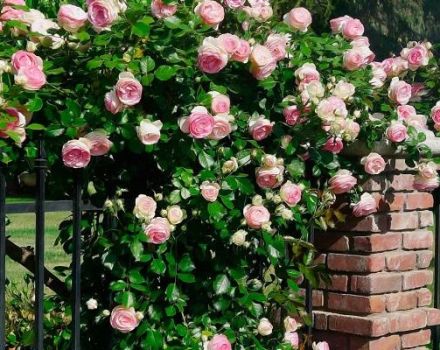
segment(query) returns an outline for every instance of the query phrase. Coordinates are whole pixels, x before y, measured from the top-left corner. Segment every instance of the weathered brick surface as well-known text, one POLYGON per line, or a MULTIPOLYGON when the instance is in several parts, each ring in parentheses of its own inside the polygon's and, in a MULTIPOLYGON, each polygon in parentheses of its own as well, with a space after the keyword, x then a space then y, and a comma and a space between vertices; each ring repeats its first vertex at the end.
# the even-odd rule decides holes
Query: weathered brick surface
POLYGON ((315 241, 315 245, 318 250, 328 252, 333 251, 340 252, 344 252, 349 250, 349 239, 347 236, 333 233, 317 233, 315 241))
MULTIPOLYGON (((363 314, 370 313, 379 313, 385 311, 386 301, 385 296, 381 295, 377 295, 367 296, 348 294, 332 293, 328 293, 328 300, 327 307, 331 310, 352 313, 359 313, 363 314)), ((417 304, 417 297, 416 302, 417 304)))
POLYGON ((407 290, 419 288, 431 284, 433 279, 433 275, 432 271, 428 270, 419 270, 417 271, 412 271, 403 273, 403 281, 402 286, 403 290, 407 290))
POLYGON ((347 292, 348 288, 348 283, 349 279, 347 275, 329 275, 330 283, 328 284, 321 283, 321 288, 333 291, 347 292))
POLYGON ((350 315, 336 314, 330 314, 328 317, 328 326, 329 330, 346 333, 358 335, 377 337, 387 334, 389 331, 389 320, 387 316, 367 316, 362 317, 350 315))
POLYGON ((413 189, 414 177, 414 175, 410 174, 394 174, 396 175, 391 175, 389 178, 389 189, 396 192, 401 191, 408 191, 413 189))
POLYGON ((374 234, 363 236, 357 236, 353 237, 353 247, 354 251, 365 252, 376 252, 389 251, 397 249, 401 247, 402 241, 402 236, 400 232, 391 232, 384 234, 374 234))
POLYGON ((430 265, 433 258, 433 252, 430 250, 426 250, 428 251, 421 251, 417 252, 417 267, 422 269, 424 268, 428 268, 430 265))
POLYGON ((389 220, 389 229, 398 231, 403 230, 415 229, 418 227, 419 223, 419 219, 418 212, 404 212, 406 213, 400 212, 399 213, 395 212, 397 213, 392 213, 388 214, 389 220))
POLYGON ((415 268, 417 263, 417 254, 414 252, 408 252, 398 251, 400 252, 387 253, 385 257, 386 261, 386 266, 389 271, 404 271, 411 270, 415 268))
POLYGON ((400 273, 382 272, 366 275, 355 275, 351 276, 350 290, 355 293, 364 294, 373 294, 386 293, 391 292, 400 291, 402 286, 402 277, 400 273))
POLYGON ((402 245, 404 249, 413 250, 420 249, 424 249, 431 248, 433 243, 433 235, 431 231, 425 230, 419 230, 415 231, 407 232, 402 233, 403 241, 402 245))
POLYGON ((419 219, 420 219, 419 223, 419 227, 422 228, 433 226, 434 222, 433 212, 431 211, 422 211, 420 212, 419 213, 419 219))
POLYGON ((432 194, 428 193, 420 192, 414 192, 412 193, 408 193, 406 196, 406 200, 405 209, 407 210, 428 209, 432 208, 434 204, 434 200, 432 194))
POLYGON ((419 309, 414 309, 412 310, 390 313, 388 317, 389 319, 389 332, 392 333, 405 332, 423 328, 427 326, 427 314, 425 310, 419 309))
POLYGON ((333 253, 329 253, 327 259, 327 267, 331 270, 335 271, 354 272, 376 272, 384 270, 385 266, 385 254, 359 255, 339 254, 333 253))
POLYGON ((387 294, 385 296, 386 303, 386 307, 387 311, 391 312, 396 311, 407 310, 415 308, 418 306, 418 295, 417 291, 412 291, 408 292, 402 292, 387 294))
POLYGON ((418 307, 426 306, 431 305, 432 301, 432 293, 429 289, 425 288, 423 288, 418 290, 417 291, 418 307))
POLYGON ((403 210, 405 206, 405 202, 407 199, 407 193, 394 193, 388 192, 384 194, 378 193, 374 193, 373 196, 375 199, 377 204, 377 208, 379 212, 399 211, 403 210))
POLYGON ((401 340, 402 344, 402 348, 405 349, 415 347, 417 346, 429 344, 431 335, 431 331, 428 329, 424 330, 423 330, 416 332, 410 333, 402 335, 401 340))
POLYGON ((426 311, 427 317, 427 325, 430 326, 439 325, 440 323, 440 311, 439 309, 431 308, 425 308, 424 310, 426 311))

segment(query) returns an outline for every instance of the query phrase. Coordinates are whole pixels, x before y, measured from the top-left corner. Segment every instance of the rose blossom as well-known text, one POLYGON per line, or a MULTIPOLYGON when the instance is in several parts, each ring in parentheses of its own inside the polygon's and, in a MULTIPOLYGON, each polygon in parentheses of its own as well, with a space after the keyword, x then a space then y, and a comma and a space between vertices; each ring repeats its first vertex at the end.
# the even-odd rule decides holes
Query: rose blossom
POLYGON ((311 82, 320 80, 320 74, 316 69, 316 68, 315 64, 311 63, 304 63, 301 67, 296 70, 294 74, 297 79, 297 84, 301 83, 306 84, 311 82))
POLYGON ((161 121, 158 120, 153 122, 147 119, 143 119, 138 127, 136 127, 137 135, 140 141, 145 145, 149 145, 156 144, 160 139, 160 132, 163 125, 161 121))
POLYGON ((352 211, 354 216, 357 217, 362 217, 377 212, 377 205, 376 201, 373 196, 369 193, 362 193, 361 197, 359 202, 353 205, 352 211))
POLYGON ((388 77, 395 77, 399 75, 408 70, 408 62, 404 59, 400 57, 392 57, 382 61, 382 66, 388 77))
POLYGON ((404 48, 401 52, 401 57, 408 61, 408 68, 413 71, 417 70, 420 67, 428 65, 431 54, 424 43, 410 42, 407 48, 404 48))
POLYGON ((133 106, 139 103, 142 97, 143 88, 139 81, 135 78, 133 74, 129 72, 124 72, 119 75, 119 79, 115 87, 115 92, 120 101, 125 105, 129 106, 133 106))
POLYGON ((437 172, 437 165, 433 162, 423 162, 418 165, 418 173, 415 177, 413 187, 418 190, 423 191, 431 191, 439 186, 439 180, 437 172))
POLYGON ((232 348, 231 344, 226 336, 222 334, 218 334, 213 337, 207 344, 207 350, 232 350, 232 348))
POLYGON ((409 101, 411 97, 411 85, 402 80, 398 80, 400 79, 396 77, 392 79, 388 92, 388 95, 390 99, 396 103, 403 105, 407 104, 409 101))
POLYGON ((62 151, 62 157, 64 165, 71 168, 82 168, 86 167, 89 163, 91 159, 91 155, 90 150, 88 144, 85 143, 79 140, 70 140, 63 146, 62 151))
POLYGON ((179 125, 182 132, 187 133, 192 137, 198 139, 208 137, 212 132, 214 127, 215 121, 213 117, 209 113, 205 107, 198 106, 198 107, 193 108, 189 117, 184 117, 179 120, 179 125))
POLYGON ((124 105, 121 102, 116 94, 115 89, 111 91, 106 93, 104 100, 105 107, 107 111, 111 112, 112 114, 116 114, 120 112, 124 109, 124 105))
POLYGON ((90 22, 96 31, 100 32, 104 30, 109 30, 112 24, 117 20, 118 16, 118 9, 116 5, 110 1, 104 0, 93 0, 88 3, 88 18, 90 22))
POLYGON ((375 153, 371 153, 367 156, 362 158, 361 160, 361 164, 364 165, 365 172, 372 175, 376 175, 384 171, 386 164, 383 158, 379 154, 375 153))
POLYGON ((318 105, 316 109, 316 112, 319 117, 328 123, 336 119, 334 118, 340 117, 344 118, 347 116, 348 112, 346 108, 346 105, 344 101, 338 97, 334 96, 331 96, 327 98, 322 100, 318 105))
POLYGON ((211 0, 204 0, 196 6, 194 12, 199 15, 201 19, 204 23, 218 29, 218 25, 223 21, 225 14, 224 9, 218 2, 211 0))
POLYGON ((347 119, 345 125, 343 129, 343 139, 346 141, 354 141, 358 136, 360 132, 360 125, 356 122, 350 119, 347 119))
POLYGON ((61 27, 67 31, 74 33, 84 26, 88 18, 87 13, 80 8, 80 7, 68 4, 65 4, 60 7, 58 14, 58 22, 61 27))
POLYGON ((26 125, 26 117, 22 112, 15 108, 6 108, 5 111, 8 115, 8 121, 5 128, 0 130, 0 138, 5 138, 6 140, 10 136, 5 132, 12 131, 20 135, 20 141, 17 143, 20 145, 25 141, 26 137, 25 127, 26 125))
POLYGON ((330 152, 334 154, 337 154, 341 152, 344 146, 342 141, 341 138, 337 137, 330 137, 326 142, 323 147, 323 150, 330 152))
POLYGON ((354 95, 355 91, 355 87, 353 84, 343 81, 339 81, 336 85, 333 91, 333 95, 342 99, 345 100, 349 98, 354 95))
POLYGON ((225 0, 225 2, 226 6, 232 9, 237 9, 241 8, 245 4, 246 0, 225 0))
POLYGON ((100 156, 104 155, 108 153, 113 144, 109 139, 105 131, 99 129, 89 133, 84 136, 85 142, 89 144, 90 152, 92 156, 100 156))
POLYGON ((13 8, 14 7, 8 6, 4 6, 1 11, 0 20, 1 21, 17 20, 22 21, 25 11, 13 8))
POLYGON ((284 326, 286 332, 295 332, 298 328, 299 325, 298 324, 294 317, 287 316, 284 320, 283 322, 284 326))
POLYGON ((296 7, 298 8, 293 8, 290 12, 284 15, 283 19, 286 24, 293 28, 303 32, 306 32, 308 28, 312 22, 312 17, 310 12, 305 8, 301 7, 296 7))
POLYGON ((273 10, 269 3, 265 3, 267 2, 263 2, 260 4, 253 4, 250 8, 249 6, 245 6, 242 8, 246 14, 253 18, 257 21, 260 22, 264 22, 271 18, 273 14, 273 10))
POLYGON ((392 142, 398 143, 403 141, 407 139, 408 138, 407 129, 403 124, 399 123, 393 123, 387 128, 386 133, 387 138, 392 142))
POLYGON ((90 298, 86 303, 87 309, 90 310, 96 310, 98 307, 98 303, 96 299, 90 298))
POLYGON ((344 24, 342 28, 342 35, 347 39, 352 40, 358 37, 363 35, 364 31, 364 27, 362 23, 359 19, 348 19, 344 24))
POLYGON ((264 189, 275 188, 281 185, 283 178, 284 167, 280 165, 276 166, 266 166, 260 167, 256 169, 256 181, 259 187, 264 189))
POLYGON ((264 46, 269 49, 269 50, 274 58, 278 61, 284 59, 286 56, 286 47, 288 42, 288 38, 284 35, 278 34, 270 34, 265 43, 264 46))
POLYGON ((360 36, 353 39, 350 44, 353 48, 358 47, 369 47, 370 45, 370 43, 368 37, 364 36, 360 36))
POLYGON ((438 101, 435 106, 431 109, 431 115, 430 115, 435 124, 440 124, 440 101, 438 101))
POLYGON ((248 233, 244 230, 237 230, 231 237, 230 242, 238 246, 245 246, 246 244, 246 237, 248 233))
POLYGON ((257 329, 258 333, 263 336, 267 336, 271 334, 272 334, 273 328, 273 326, 267 318, 262 318, 259 322, 257 329))
POLYGON ((11 58, 11 64, 13 72, 17 72, 21 69, 37 68, 41 70, 43 70, 43 60, 38 56, 33 53, 21 50, 14 53, 11 58))
POLYGON ((371 62, 370 65, 372 69, 372 74, 373 76, 370 82, 373 88, 379 88, 383 86, 385 81, 387 77, 387 74, 383 68, 382 64, 378 62, 371 62))
POLYGON ((169 222, 173 225, 177 225, 181 223, 183 220, 185 216, 185 212, 182 210, 180 206, 176 205, 171 205, 167 210, 167 218, 169 222))
POLYGON ((219 41, 215 38, 211 37, 208 37, 203 40, 202 46, 198 49, 198 66, 200 70, 206 73, 211 74, 217 73, 223 69, 227 65, 228 61, 228 54, 219 41))
POLYGON ((161 244, 165 242, 169 239, 170 235, 170 225, 167 219, 159 217, 155 217, 157 218, 152 219, 150 223, 144 227, 144 231, 148 238, 148 242, 155 244, 161 244))
POLYGON ((147 196, 143 194, 139 194, 135 201, 135 206, 133 212, 134 215, 139 219, 145 220, 148 221, 154 218, 156 212, 157 206, 157 204, 155 200, 151 197, 147 196))
POLYGON ((351 17, 346 15, 341 17, 335 18, 330 20, 330 25, 332 33, 336 34, 337 33, 341 33, 344 26, 348 21, 354 19, 351 17))
POLYGON ((245 206, 243 212, 246 222, 248 226, 254 229, 261 229, 263 225, 269 223, 270 221, 270 214, 268 210, 262 205, 252 205, 248 204, 250 205, 245 206))
POLYGON ((229 33, 225 33, 218 36, 217 39, 219 42, 229 55, 233 55, 239 48, 241 43, 240 38, 235 35, 229 33))
POLYGON ((249 132, 254 140, 259 141, 266 139, 272 132, 273 126, 274 126, 274 122, 270 122, 270 120, 266 119, 264 115, 260 115, 262 116, 257 116, 250 119, 249 122, 249 129, 248 127, 249 132))
POLYGON ((231 57, 231 60, 244 63, 248 63, 247 62, 251 53, 251 48, 249 42, 245 40, 241 39, 240 40, 240 44, 236 51, 235 51, 231 57))
POLYGON ((254 47, 250 56, 251 68, 251 72, 255 78, 259 80, 263 80, 267 78, 276 68, 276 60, 273 56, 270 50, 266 47, 258 44, 254 47))
POLYGON ((110 321, 111 327, 123 333, 128 333, 132 331, 138 327, 139 321, 133 308, 127 308, 123 306, 118 306, 113 309, 110 317, 110 321))
POLYGON ((290 207, 294 206, 300 202, 302 197, 302 192, 301 187, 297 185, 292 183, 291 181, 288 181, 280 187, 280 196, 283 201, 290 207))
POLYGON ((211 111, 217 114, 225 113, 229 113, 230 109, 230 100, 228 96, 219 93, 215 91, 208 92, 212 99, 211 104, 211 111))
POLYGON ((327 342, 323 341, 325 342, 321 342, 315 343, 315 341, 312 345, 312 349, 315 350, 330 350, 330 348, 327 342))
POLYGON ((232 127, 230 121, 233 117, 230 116, 225 114, 218 114, 213 117, 214 121, 212 132, 208 135, 208 139, 216 140, 220 140, 228 136, 232 131, 232 127))
POLYGON ((417 114, 416 110, 413 106, 409 105, 399 105, 397 108, 397 112, 398 118, 402 120, 406 120, 412 116, 414 116, 417 114))
POLYGON ((343 60, 343 65, 347 70, 352 71, 360 69, 364 67, 369 63, 372 62, 375 56, 373 52, 367 47, 357 47, 349 50, 344 53, 343 60))
POLYGON ((284 108, 283 113, 283 115, 287 124, 292 126, 296 124, 298 121, 301 114, 300 110, 299 110, 298 106, 294 105, 293 106, 289 106, 284 108))
POLYGON ((161 0, 153 0, 151 4, 151 10, 154 17, 161 19, 169 17, 174 15, 177 10, 177 6, 176 5, 168 4, 165 3, 161 0))
POLYGON ((423 83, 415 83, 411 84, 411 90, 412 90, 410 102, 416 102, 421 101, 421 98, 426 95, 427 95, 429 91, 428 91, 423 83))
POLYGON ((204 181, 200 186, 201 193, 203 198, 208 201, 210 202, 214 202, 216 201, 219 194, 220 189, 220 185, 217 183, 213 183, 208 181, 204 181))
POLYGON ((329 189, 335 194, 341 194, 349 192, 357 183, 357 178, 353 177, 351 172, 347 170, 339 170, 329 181, 329 189))
POLYGON ((284 335, 284 339, 282 340, 286 343, 289 343, 293 348, 297 348, 299 345, 299 336, 297 332, 286 332, 284 335))
POLYGON ((26 6, 25 0, 5 0, 3 3, 3 5, 11 5, 26 6))

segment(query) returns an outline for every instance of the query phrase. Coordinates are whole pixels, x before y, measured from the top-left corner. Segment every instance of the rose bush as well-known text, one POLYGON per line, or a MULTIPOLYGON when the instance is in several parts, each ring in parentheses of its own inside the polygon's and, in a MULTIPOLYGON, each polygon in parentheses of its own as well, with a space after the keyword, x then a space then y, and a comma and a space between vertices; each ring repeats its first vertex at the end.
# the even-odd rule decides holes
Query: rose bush
MULTIPOLYGON (((269 1, 214 0, 175 2, 164 0, 89 0, 80 8, 72 4, 61 6, 56 19, 50 19, 37 9, 9 2, 1 8, 2 40, 0 52, 2 77, 0 127, 0 160, 12 175, 31 170, 38 138, 44 136, 50 169, 48 189, 58 197, 69 192, 73 172, 80 172, 84 182, 84 200, 105 208, 105 220, 98 214, 85 214, 83 222, 83 336, 85 349, 102 348, 106 343, 116 349, 294 349, 311 340, 301 336, 300 324, 310 324, 310 316, 304 312, 304 297, 300 287, 304 278, 315 286, 326 276, 321 266, 314 262, 315 248, 307 241, 311 229, 332 227, 345 216, 333 206, 337 198, 348 203, 343 210, 358 217, 376 212, 375 198, 362 193, 361 182, 371 174, 380 174, 387 166, 384 158, 373 151, 362 159, 350 157, 345 151, 353 143, 361 143, 370 149, 380 140, 406 152, 408 163, 420 169, 414 184, 419 190, 432 190, 438 186, 438 176, 428 148, 423 143, 432 125, 439 130, 438 68, 430 43, 411 43, 397 56, 376 62, 361 22, 348 16, 330 21, 331 34, 313 34, 313 16, 306 8, 294 8, 282 18, 275 18, 269 1)), ((47 349, 67 348, 70 333, 62 327, 53 330, 47 340, 47 349)), ((62 223, 59 242, 71 253, 71 221, 62 223)), ((67 301, 59 300, 67 315, 70 311, 67 301)), ((315 343, 314 349, 328 349, 326 343, 315 343)), ((69 285, 69 270, 62 269, 69 285)))

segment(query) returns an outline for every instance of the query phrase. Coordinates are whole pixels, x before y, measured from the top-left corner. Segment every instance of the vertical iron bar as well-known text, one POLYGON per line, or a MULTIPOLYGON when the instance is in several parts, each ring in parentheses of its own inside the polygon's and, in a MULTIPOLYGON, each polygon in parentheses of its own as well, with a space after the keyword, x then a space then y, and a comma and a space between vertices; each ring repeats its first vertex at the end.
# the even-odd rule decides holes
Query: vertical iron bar
POLYGON ((37 187, 35 208, 36 220, 35 263, 36 267, 35 272, 35 332, 36 336, 34 345, 37 350, 43 350, 44 340, 44 265, 44 258, 45 222, 45 194, 46 162, 46 156, 44 146, 44 141, 42 135, 38 139, 38 155, 35 161, 35 167, 37 182, 37 187))
MULTIPOLYGON (((313 290, 312 286, 308 280, 306 283, 306 302, 305 300, 307 314, 310 315, 311 319, 311 323, 307 328, 308 341, 306 345, 306 349, 311 349, 312 341, 311 343, 312 338, 313 324, 313 303, 312 296, 313 290)), ((308 239, 308 242, 313 244, 314 242, 314 238, 315 234, 314 230, 314 226, 312 223, 308 239)))
POLYGON ((5 249, 6 241, 6 213, 5 215, 6 207, 6 182, 2 164, 0 162, 0 349, 6 349, 5 332, 5 321, 6 323, 5 314, 5 298, 6 280, 5 257, 6 253, 5 249))
MULTIPOLYGON (((440 191, 437 190, 434 194, 435 208, 435 228, 434 232, 435 236, 435 250, 434 254, 435 258, 434 265, 435 263, 434 270, 435 275, 434 284, 434 307, 439 309, 440 305, 440 259, 439 255, 440 249, 440 197, 440 191)), ((433 334, 433 350, 440 350, 440 326, 434 326, 432 330, 433 334)))
POLYGON ((80 322, 81 300, 81 207, 82 185, 82 175, 81 170, 77 169, 74 172, 74 184, 73 207, 73 266, 72 270, 73 286, 72 315, 72 350, 80 350, 80 322))

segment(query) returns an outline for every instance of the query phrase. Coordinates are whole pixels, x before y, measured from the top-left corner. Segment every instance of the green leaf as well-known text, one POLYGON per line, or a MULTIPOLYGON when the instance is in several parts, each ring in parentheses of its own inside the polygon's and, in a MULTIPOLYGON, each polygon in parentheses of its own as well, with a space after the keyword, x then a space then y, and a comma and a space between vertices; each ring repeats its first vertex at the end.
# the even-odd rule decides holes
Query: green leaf
POLYGON ((128 291, 122 294, 120 299, 122 304, 127 307, 133 307, 135 303, 135 297, 133 293, 128 291))
POLYGON ((180 273, 179 272, 178 277, 182 282, 189 283, 194 283, 196 280, 194 275, 189 273, 180 273))
POLYGON ((220 274, 222 275, 217 276, 213 283, 214 290, 217 295, 219 295, 224 294, 228 292, 230 288, 230 282, 228 278, 225 274, 220 274))
POLYGON ((198 158, 200 165, 204 168, 211 168, 215 163, 214 158, 209 155, 209 154, 202 150, 203 151, 200 151, 198 158))
POLYGON ((26 129, 31 130, 45 130, 45 126, 37 123, 31 123, 33 124, 29 124, 26 128, 26 129))
POLYGON ((215 219, 220 219, 226 214, 226 210, 225 208, 220 202, 216 201, 215 202, 209 203, 208 206, 208 212, 210 216, 211 217, 215 219))
POLYGON ((35 97, 26 104, 26 107, 29 112, 35 112, 40 111, 43 106, 43 102, 41 98, 37 97, 35 97))
POLYGON ((174 67, 165 65, 161 65, 163 66, 159 66, 155 72, 155 74, 156 78, 162 81, 166 81, 170 79, 176 74, 176 70, 174 67))
POLYGON ((151 269, 154 273, 159 274, 161 275, 165 273, 166 269, 166 266, 163 260, 159 259, 154 259, 151 264, 151 269))
POLYGON ((132 33, 137 36, 142 37, 146 37, 149 35, 150 31, 150 25, 141 20, 141 21, 136 22, 132 27, 132 33))
POLYGON ((195 266, 190 256, 188 254, 183 256, 178 265, 180 271, 185 272, 190 272, 194 270, 195 268, 195 266))
POLYGON ((121 280, 117 281, 115 281, 110 284, 110 289, 113 291, 121 291, 125 289, 126 289, 127 285, 125 281, 121 280))

